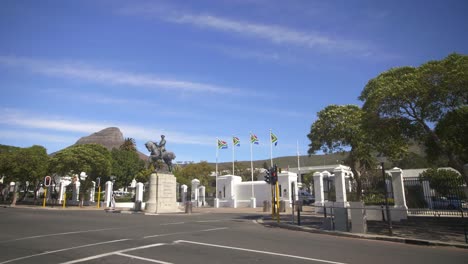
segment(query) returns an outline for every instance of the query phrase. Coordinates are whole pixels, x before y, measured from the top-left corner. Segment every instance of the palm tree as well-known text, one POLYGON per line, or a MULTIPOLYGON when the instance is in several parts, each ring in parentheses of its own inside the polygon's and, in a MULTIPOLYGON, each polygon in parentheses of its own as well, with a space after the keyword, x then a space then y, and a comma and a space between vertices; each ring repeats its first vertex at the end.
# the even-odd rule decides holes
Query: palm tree
POLYGON ((131 138, 125 138, 124 143, 120 146, 120 150, 132 151, 136 152, 136 146, 135 139, 131 138))

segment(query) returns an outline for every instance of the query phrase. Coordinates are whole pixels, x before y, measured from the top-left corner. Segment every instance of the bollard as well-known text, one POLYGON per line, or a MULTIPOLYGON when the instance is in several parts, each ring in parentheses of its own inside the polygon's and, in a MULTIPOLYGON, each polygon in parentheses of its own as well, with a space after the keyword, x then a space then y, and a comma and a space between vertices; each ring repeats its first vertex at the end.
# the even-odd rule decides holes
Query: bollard
POLYGON ((270 212, 271 208, 271 205, 269 201, 265 200, 263 202, 263 212, 270 212))
POLYGON ((187 214, 191 214, 192 212, 192 202, 188 201, 187 203, 186 201, 185 208, 185 213, 187 214))
POLYGON ((286 202, 283 200, 280 201, 279 212, 286 212, 286 202))
POLYGON ((141 211, 142 205, 142 201, 136 201, 135 204, 135 210, 133 211, 141 211))

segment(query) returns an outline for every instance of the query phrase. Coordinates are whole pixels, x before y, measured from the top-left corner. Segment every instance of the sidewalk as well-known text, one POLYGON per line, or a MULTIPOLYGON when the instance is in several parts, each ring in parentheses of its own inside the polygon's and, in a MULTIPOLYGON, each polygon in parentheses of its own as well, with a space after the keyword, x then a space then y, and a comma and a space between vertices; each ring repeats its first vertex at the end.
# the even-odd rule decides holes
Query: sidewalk
POLYGON ((350 237, 398 242, 403 243, 424 245, 453 246, 468 249, 468 243, 465 242, 465 234, 463 224, 461 218, 444 218, 422 217, 412 217, 407 220, 399 222, 392 222, 393 230, 393 236, 389 235, 388 223, 380 221, 367 221, 367 234, 361 234, 328 230, 323 229, 324 216, 316 214, 311 207, 304 207, 304 211, 301 214, 301 227, 297 223, 297 212, 294 218, 294 225, 292 222, 292 213, 281 213, 279 224, 276 218, 272 219, 271 214, 264 216, 261 222, 265 225, 274 227, 278 227, 301 231, 350 237))
POLYGON ((53 207, 50 205, 46 205, 44 208, 43 206, 38 204, 36 205, 32 205, 18 204, 14 206, 12 206, 8 204, 0 204, 0 208, 23 208, 27 209, 46 210, 78 210, 87 211, 94 210, 92 211, 99 210, 103 210, 106 208, 98 208, 95 206, 86 206, 80 207, 77 205, 73 205, 67 206, 64 208, 60 205, 54 205, 53 207))

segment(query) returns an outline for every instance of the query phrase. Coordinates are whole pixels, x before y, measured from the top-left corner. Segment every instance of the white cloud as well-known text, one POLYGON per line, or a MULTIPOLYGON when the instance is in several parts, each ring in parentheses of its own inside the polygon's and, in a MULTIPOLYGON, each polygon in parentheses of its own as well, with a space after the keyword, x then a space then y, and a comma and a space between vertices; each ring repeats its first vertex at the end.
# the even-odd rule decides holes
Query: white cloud
POLYGON ((325 33, 316 31, 305 31, 283 26, 257 23, 231 19, 224 17, 205 14, 193 14, 189 12, 182 12, 163 6, 151 6, 145 5, 140 7, 134 6, 120 9, 118 13, 128 15, 143 16, 160 19, 172 23, 192 25, 197 27, 232 33, 247 37, 266 40, 274 44, 293 45, 321 52, 337 52, 359 54, 369 52, 370 47, 361 41, 346 39, 340 39, 325 33))
POLYGON ((68 136, 58 135, 51 133, 46 133, 26 131, 10 130, 0 130, 0 138, 1 138, 7 139, 5 138, 13 139, 25 139, 37 141, 35 139, 48 142, 63 143, 67 143, 76 141, 76 139, 77 138, 68 136))
POLYGON ((148 140, 154 140, 157 135, 163 134, 170 135, 171 142, 181 144, 204 145, 211 145, 214 137, 201 135, 188 135, 184 133, 162 129, 149 129, 144 126, 107 122, 88 121, 66 118, 68 119, 46 116, 34 116, 33 114, 9 109, 2 109, 0 112, 1 119, 0 120, 0 124, 31 129, 39 129, 57 131, 62 131, 89 134, 99 131, 108 127, 119 127, 124 135, 124 136, 147 141, 148 140))
POLYGON ((89 92, 77 92, 73 90, 65 89, 44 89, 40 91, 42 92, 51 95, 69 98, 74 98, 74 100, 79 100, 83 102, 96 104, 117 105, 138 105, 139 107, 144 106, 155 106, 154 102, 151 102, 146 100, 142 100, 126 98, 120 98, 114 97, 107 95, 89 92))
POLYGON ((69 78, 76 78, 100 83, 116 85, 121 85, 144 88, 184 91, 203 93, 226 94, 241 94, 240 90, 232 88, 210 84, 171 79, 163 79, 153 75, 147 74, 143 74, 111 70, 113 69, 102 69, 87 65, 76 63, 62 63, 10 56, 0 56, 0 64, 11 67, 23 67, 37 73, 54 76, 69 78))

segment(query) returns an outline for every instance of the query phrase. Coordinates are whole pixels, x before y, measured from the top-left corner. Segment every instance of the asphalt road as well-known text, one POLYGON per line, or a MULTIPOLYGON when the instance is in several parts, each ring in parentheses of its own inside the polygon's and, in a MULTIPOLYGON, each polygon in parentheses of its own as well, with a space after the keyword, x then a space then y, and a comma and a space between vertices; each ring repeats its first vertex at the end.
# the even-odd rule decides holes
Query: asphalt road
POLYGON ((468 250, 459 248, 419 246, 391 242, 346 238, 265 227, 254 222, 255 215, 204 213, 188 215, 182 214, 155 215, 106 213, 102 211, 56 210, 46 210, 11 208, 0 208, 0 263, 182 263, 319 263, 380 263, 413 263, 468 263, 468 250))

